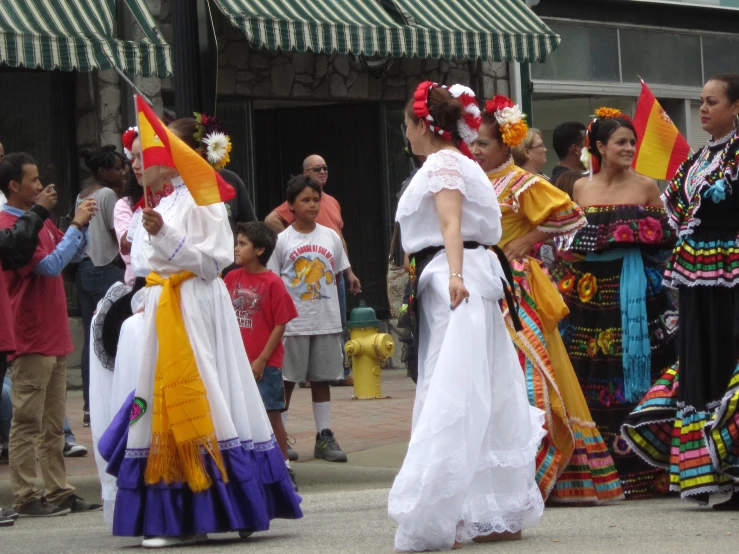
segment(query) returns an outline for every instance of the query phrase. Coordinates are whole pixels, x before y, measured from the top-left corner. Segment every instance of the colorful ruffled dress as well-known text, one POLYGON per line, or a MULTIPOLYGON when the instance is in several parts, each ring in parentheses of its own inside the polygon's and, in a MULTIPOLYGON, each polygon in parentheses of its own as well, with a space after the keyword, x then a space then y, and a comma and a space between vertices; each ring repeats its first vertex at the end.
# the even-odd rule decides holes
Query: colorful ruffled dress
POLYGON ((670 488, 686 497, 739 490, 739 367, 739 248, 737 244, 739 229, 739 181, 739 133, 734 133, 703 148, 683 164, 663 196, 671 224, 679 239, 665 270, 665 283, 679 290, 680 331, 678 339, 679 369, 666 372, 631 415, 624 426, 624 430, 637 452, 653 465, 670 470, 670 488))
MULTIPOLYGON (((510 314, 506 311, 506 324, 517 349, 520 362, 524 370, 530 404, 546 412, 547 434, 537 454, 537 481, 543 497, 562 502, 600 502, 623 499, 623 491, 607 448, 593 421, 558 330, 558 323, 569 312, 560 294, 536 258, 528 256, 511 263, 520 299, 519 316, 524 330, 515 332, 510 314)), ((536 229, 559 236, 574 232, 586 224, 580 208, 564 193, 538 176, 531 174, 514 165, 511 158, 506 164, 488 174, 501 206, 503 233, 499 246, 503 248, 514 239, 524 236, 536 229)))
POLYGON ((675 336, 676 332, 676 314, 662 285, 662 269, 667 253, 674 244, 674 232, 669 228, 664 208, 639 205, 602 205, 583 208, 589 224, 575 234, 566 257, 561 258, 552 274, 570 310, 570 316, 559 328, 592 414, 613 458, 627 499, 637 499, 668 492, 667 474, 645 464, 633 451, 621 435, 621 424, 659 376, 676 362, 675 336))

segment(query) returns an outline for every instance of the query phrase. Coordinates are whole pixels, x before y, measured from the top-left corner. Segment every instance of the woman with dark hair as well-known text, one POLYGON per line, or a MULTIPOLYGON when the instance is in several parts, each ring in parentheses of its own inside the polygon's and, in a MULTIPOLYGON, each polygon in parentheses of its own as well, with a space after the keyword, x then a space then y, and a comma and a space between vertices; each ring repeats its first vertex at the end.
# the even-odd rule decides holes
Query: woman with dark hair
POLYGON ((571 198, 573 198, 575 183, 583 177, 583 171, 567 170, 562 172, 555 182, 553 183, 556 187, 564 192, 571 198))
POLYGON ((676 321, 662 284, 660 253, 674 245, 674 234, 669 227, 657 184, 650 179, 634 172, 631 166, 636 150, 636 133, 631 121, 616 110, 601 107, 588 128, 587 145, 591 158, 591 176, 581 177, 574 185, 573 198, 584 210, 588 224, 574 236, 566 259, 561 259, 553 274, 571 313, 560 330, 593 417, 615 463, 627 499, 643 498, 668 491, 667 475, 659 470, 649 468, 633 451, 620 433, 620 426, 657 377, 677 361, 674 343, 676 321))
POLYGON ((497 96, 486 104, 479 136, 472 149, 476 159, 486 173, 501 206, 503 235, 500 244, 511 264, 521 301, 517 314, 505 313, 508 331, 519 352, 519 359, 527 384, 529 403, 546 412, 547 435, 539 448, 537 459, 537 481, 542 497, 556 502, 595 503, 622 499, 623 491, 611 459, 591 416, 557 328, 558 323, 567 313, 567 306, 537 259, 532 255, 535 245, 559 237, 567 237, 586 224, 582 211, 572 200, 545 180, 516 166, 510 151, 528 135, 525 115, 509 98, 497 96), (516 333, 513 315, 520 317, 524 329, 516 333))
POLYGON ((707 506, 711 494, 733 492, 730 500, 713 506, 717 510, 739 510, 739 369, 739 252, 737 245, 739 230, 739 74, 720 74, 711 78, 702 89, 700 114, 703 129, 712 136, 708 144, 683 163, 663 195, 670 223, 678 238, 665 272, 665 284, 678 290, 680 330, 678 336, 679 370, 665 373, 629 418, 623 428, 634 449, 651 464, 669 470, 671 490, 680 492, 682 497, 707 506))
POLYGON ((97 303, 101 300, 111 285, 122 278, 123 272, 114 225, 114 206, 122 194, 125 183, 125 174, 122 161, 113 145, 108 145, 94 151, 84 150, 81 154, 85 164, 92 174, 94 182, 80 193, 76 201, 76 207, 89 198, 94 198, 98 208, 97 216, 90 223, 88 234, 88 245, 83 259, 79 264, 75 278, 78 304, 81 314, 85 336, 81 362, 83 386, 84 403, 83 426, 90 426, 89 407, 89 372, 90 326, 97 303))
POLYGON ((428 81, 420 84, 405 111, 406 133, 414 152, 427 158, 400 199, 396 218, 401 228, 403 250, 410 253, 413 291, 410 310, 416 324, 418 345, 418 378, 411 439, 406 457, 389 495, 389 515, 399 524, 394 544, 397 551, 451 550, 467 539, 479 542, 520 539, 522 529, 535 525, 543 513, 543 502, 536 486, 534 465, 537 448, 543 435, 543 413, 526 402, 526 386, 504 323, 499 303, 508 291, 501 262, 488 247, 497 243, 501 237, 500 211, 496 197, 480 167, 472 159, 465 141, 474 142, 479 124, 479 110, 471 90, 459 84, 446 88, 428 81))

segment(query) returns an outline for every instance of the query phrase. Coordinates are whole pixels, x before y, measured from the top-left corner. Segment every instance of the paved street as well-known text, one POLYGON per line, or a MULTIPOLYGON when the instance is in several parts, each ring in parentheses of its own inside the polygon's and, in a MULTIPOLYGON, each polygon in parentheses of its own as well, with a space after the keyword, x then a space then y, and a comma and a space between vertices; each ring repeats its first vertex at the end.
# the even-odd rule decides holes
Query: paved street
MULTIPOLYGON (((464 547, 464 552, 533 553, 642 553, 659 554, 725 552, 736 551, 739 515, 713 512, 672 500, 625 502, 610 506, 589 508, 548 508, 541 523, 526 534, 521 542, 486 545, 469 544, 464 547)), ((208 544, 167 551, 198 553, 214 552, 287 553, 391 553, 393 548, 394 523, 386 517, 388 489, 306 494, 303 503, 305 519, 297 521, 276 521, 270 531, 256 535, 246 541, 239 541, 234 534, 213 537, 208 544)), ((88 514, 41 520, 22 520, 12 528, 0 530, 0 552, 17 554, 45 552, 82 554, 106 551, 125 551, 140 544, 140 540, 112 537, 102 520, 101 514, 88 514)))

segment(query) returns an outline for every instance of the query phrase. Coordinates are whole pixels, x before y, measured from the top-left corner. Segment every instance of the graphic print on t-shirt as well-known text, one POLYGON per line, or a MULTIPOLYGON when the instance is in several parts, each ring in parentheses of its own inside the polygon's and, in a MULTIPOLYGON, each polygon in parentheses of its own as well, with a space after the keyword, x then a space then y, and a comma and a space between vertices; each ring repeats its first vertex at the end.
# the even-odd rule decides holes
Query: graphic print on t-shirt
POLYGON ((239 326, 243 329, 254 329, 254 315, 260 313, 262 306, 262 286, 248 287, 242 286, 240 282, 232 293, 232 304, 235 311, 239 326))
POLYGON ((293 251, 289 257, 293 264, 290 268, 291 288, 296 289, 295 293, 300 293, 300 299, 306 301, 319 301, 323 298, 331 298, 321 291, 325 286, 334 285, 334 257, 329 250, 319 245, 304 245, 293 251))

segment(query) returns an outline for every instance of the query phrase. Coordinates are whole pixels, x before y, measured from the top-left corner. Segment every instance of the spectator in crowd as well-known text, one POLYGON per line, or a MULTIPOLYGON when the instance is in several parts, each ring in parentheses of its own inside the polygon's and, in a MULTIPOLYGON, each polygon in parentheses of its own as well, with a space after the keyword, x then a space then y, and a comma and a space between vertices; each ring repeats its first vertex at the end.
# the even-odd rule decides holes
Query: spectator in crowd
POLYGON ((541 174, 541 170, 546 163, 547 158, 546 155, 547 150, 542 137, 541 131, 532 127, 520 145, 510 149, 516 165, 534 175, 538 174, 543 176, 548 180, 547 176, 541 174))
POLYGON ((557 179, 553 184, 568 195, 572 200, 574 187, 574 183, 583 176, 582 171, 568 170, 561 173, 557 179))
MULTIPOLYGON (((348 259, 348 249, 342 232, 344 225, 339 202, 323 190, 328 180, 328 166, 322 157, 314 154, 307 157, 303 163, 303 175, 308 176, 318 184, 322 191, 321 198, 321 208, 315 222, 336 232, 341 239, 345 253, 348 259)), ((337 275, 338 294, 342 327, 345 334, 347 325, 346 312, 346 282, 349 282, 349 291, 353 294, 358 294, 361 290, 361 283, 350 268, 346 273, 337 275)), ((268 214, 264 222, 277 233, 279 234, 295 221, 295 215, 291 210, 287 201, 268 214)), ((339 380, 334 384, 342 384, 346 386, 353 386, 353 379, 350 375, 350 368, 344 367, 344 381, 339 380)))
POLYGON ((114 211, 116 203, 122 195, 125 182, 124 164, 112 144, 93 151, 84 150, 81 155, 87 167, 92 174, 93 182, 80 193, 76 201, 77 208, 88 199, 93 199, 97 207, 97 216, 90 223, 88 234, 88 241, 83 258, 77 269, 75 279, 77 298, 82 320, 85 337, 81 361, 84 403, 83 426, 89 426, 89 374, 90 328, 93 315, 98 303, 112 284, 122 279, 124 273, 114 226, 114 211))
POLYGON ((552 171, 551 182, 556 182, 559 176, 567 170, 572 170, 581 172, 585 171, 580 160, 585 144, 586 126, 579 122, 565 122, 558 125, 553 132, 553 147, 559 159, 559 165, 555 166, 552 171))
MULTIPOLYGON (((67 313, 67 303, 61 271, 71 262, 81 258, 87 243, 87 227, 97 210, 95 200, 90 198, 80 204, 65 235, 48 219, 44 222, 37 246, 29 263, 4 274, 11 307, 10 325, 4 326, 2 335, 11 327, 15 330, 15 350, 9 357, 13 363, 11 396, 14 410, 10 433, 10 476, 15 508, 22 516, 35 517, 54 516, 101 509, 100 505, 88 503, 74 494, 75 489, 67 482, 63 453, 63 427, 66 403, 67 355, 73 351, 67 313), (35 485, 37 459, 42 471, 45 492, 35 485)), ((44 202, 45 191, 40 182, 36 162, 27 153, 7 155, 0 167, 0 188, 9 200, 0 213, 0 229, 13 228, 29 212, 38 210, 35 204, 44 202)))

